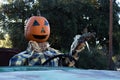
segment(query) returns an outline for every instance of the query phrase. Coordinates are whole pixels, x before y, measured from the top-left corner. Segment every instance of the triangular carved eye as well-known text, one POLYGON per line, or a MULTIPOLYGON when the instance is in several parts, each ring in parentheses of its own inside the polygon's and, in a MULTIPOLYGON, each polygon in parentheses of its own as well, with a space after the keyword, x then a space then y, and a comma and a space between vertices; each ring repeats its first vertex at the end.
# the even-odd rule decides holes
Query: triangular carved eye
POLYGON ((49 22, 48 24, 48 21, 45 20, 44 25, 47 26, 48 26, 49 22))
POLYGON ((39 26, 40 24, 35 20, 32 26, 39 26))

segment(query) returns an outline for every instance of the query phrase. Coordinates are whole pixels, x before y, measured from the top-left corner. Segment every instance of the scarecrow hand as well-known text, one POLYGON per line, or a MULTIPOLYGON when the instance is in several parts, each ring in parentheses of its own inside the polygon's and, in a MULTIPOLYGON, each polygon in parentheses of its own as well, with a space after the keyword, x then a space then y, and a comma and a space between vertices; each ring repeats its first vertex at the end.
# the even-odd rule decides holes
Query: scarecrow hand
POLYGON ((89 33, 91 32, 80 35, 76 35, 74 38, 74 40, 71 46, 70 52, 70 56, 71 54, 76 60, 80 57, 78 57, 78 53, 85 49, 86 43, 85 42, 89 40, 91 37, 94 37, 95 33, 89 33))

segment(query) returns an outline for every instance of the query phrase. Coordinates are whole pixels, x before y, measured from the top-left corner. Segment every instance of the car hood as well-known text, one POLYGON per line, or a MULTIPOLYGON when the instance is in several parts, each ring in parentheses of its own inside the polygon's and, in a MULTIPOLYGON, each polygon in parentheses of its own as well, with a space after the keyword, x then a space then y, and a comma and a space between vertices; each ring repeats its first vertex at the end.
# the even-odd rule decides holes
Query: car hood
POLYGON ((97 70, 87 69, 89 70, 81 69, 72 68, 60 67, 1 67, 0 70, 0 80, 120 80, 120 72, 118 71, 102 70, 97 70))

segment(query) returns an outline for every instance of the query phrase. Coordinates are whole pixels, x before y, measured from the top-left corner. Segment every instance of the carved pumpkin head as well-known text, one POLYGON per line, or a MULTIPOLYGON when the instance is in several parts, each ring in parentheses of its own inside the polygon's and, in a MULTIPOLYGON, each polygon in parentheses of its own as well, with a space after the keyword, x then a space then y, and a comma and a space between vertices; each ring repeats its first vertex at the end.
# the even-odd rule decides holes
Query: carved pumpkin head
POLYGON ((48 37, 49 39, 50 31, 50 27, 48 22, 47 19, 41 16, 32 16, 27 22, 26 26, 25 27, 25 38, 28 40, 32 40, 38 42, 43 42, 47 41, 48 37))

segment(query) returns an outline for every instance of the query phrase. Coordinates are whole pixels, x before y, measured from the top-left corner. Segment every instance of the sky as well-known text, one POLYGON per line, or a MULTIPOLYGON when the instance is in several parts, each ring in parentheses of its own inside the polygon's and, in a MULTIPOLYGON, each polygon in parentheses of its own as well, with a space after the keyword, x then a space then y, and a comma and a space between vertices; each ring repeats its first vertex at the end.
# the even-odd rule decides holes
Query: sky
POLYGON ((120 0, 116 0, 117 3, 120 3, 120 0))
POLYGON ((1 2, 3 0, 0 0, 0 4, 1 2))
POLYGON ((115 0, 119 2, 120 2, 120 0, 115 0))
POLYGON ((8 0, 0 0, 0 6, 3 2, 4 3, 8 0))

